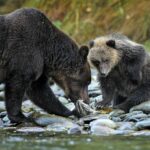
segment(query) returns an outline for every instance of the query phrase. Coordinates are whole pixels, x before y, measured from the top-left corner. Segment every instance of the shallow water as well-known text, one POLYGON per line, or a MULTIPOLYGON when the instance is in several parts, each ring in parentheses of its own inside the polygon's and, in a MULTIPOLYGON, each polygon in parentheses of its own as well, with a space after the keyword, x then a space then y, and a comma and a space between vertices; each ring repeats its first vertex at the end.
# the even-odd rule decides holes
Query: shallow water
POLYGON ((122 150, 149 150, 150 148, 150 137, 146 137, 122 136, 115 136, 103 137, 88 135, 69 135, 55 134, 55 135, 47 133, 45 134, 41 133, 35 134, 31 134, 23 133, 25 134, 19 133, 15 133, 3 131, 1 131, 0 134, 0 150, 30 150, 28 149, 35 150, 93 150, 122 150))

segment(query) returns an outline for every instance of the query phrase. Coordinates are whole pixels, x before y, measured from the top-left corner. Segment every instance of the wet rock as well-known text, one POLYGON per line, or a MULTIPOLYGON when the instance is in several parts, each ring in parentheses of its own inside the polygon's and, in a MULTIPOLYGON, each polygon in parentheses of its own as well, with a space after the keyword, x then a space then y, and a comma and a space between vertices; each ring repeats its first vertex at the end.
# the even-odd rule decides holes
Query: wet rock
POLYGON ((114 134, 115 130, 110 128, 106 126, 92 126, 90 130, 90 131, 93 135, 97 135, 106 136, 114 134))
POLYGON ((108 119, 108 115, 106 114, 93 114, 91 115, 90 115, 80 118, 78 122, 80 125, 88 124, 93 121, 99 119, 108 119))
POLYGON ((130 135, 135 136, 150 136, 150 130, 144 130, 140 131, 134 132, 130 135))
POLYGON ((96 81, 92 81, 90 85, 88 86, 88 90, 89 92, 96 91, 100 91, 101 94, 99 83, 96 81))
POLYGON ((3 127, 3 122, 1 118, 0 119, 0 127, 3 127))
POLYGON ((39 125, 40 126, 56 125, 66 126, 64 127, 69 128, 70 128, 75 124, 70 119, 54 115, 46 114, 41 114, 35 113, 37 114, 33 114, 33 116, 35 123, 39 125))
POLYGON ((114 129, 117 127, 116 123, 109 119, 97 119, 99 120, 92 121, 90 124, 91 128, 93 126, 104 126, 109 128, 114 129))
POLYGON ((79 113, 83 116, 89 115, 92 114, 97 114, 100 112, 93 110, 95 109, 93 109, 88 105, 83 102, 83 100, 78 100, 76 104, 76 108, 79 113))
POLYGON ((58 132, 67 132, 67 128, 65 126, 61 126, 61 124, 51 124, 53 125, 49 125, 46 127, 46 131, 55 132, 55 133, 58 132))
POLYGON ((4 84, 0 84, 0 91, 3 91, 5 87, 5 85, 4 84))
POLYGON ((68 104, 68 100, 64 97, 59 96, 61 97, 58 98, 61 103, 65 105, 66 104, 68 104))
POLYGON ((135 131, 131 130, 115 130, 113 133, 113 135, 129 135, 133 133, 135 131))
POLYGON ((100 96, 90 98, 90 102, 94 102, 97 103, 101 101, 102 101, 102 95, 98 95, 100 96))
POLYGON ((10 121, 7 115, 4 117, 2 118, 4 119, 2 119, 4 123, 10 122, 10 121))
POLYGON ((111 117, 111 120, 115 122, 119 122, 122 121, 120 117, 111 117))
POLYGON ((38 133, 45 132, 45 129, 40 127, 23 127, 16 130, 18 132, 31 133, 38 133))
POLYGON ((141 130, 142 129, 150 129, 150 118, 147 119, 139 122, 137 122, 135 126, 136 128, 141 130))
POLYGON ((125 130, 134 130, 134 127, 135 123, 133 122, 119 122, 117 123, 116 123, 118 127, 117 130, 122 130, 120 131, 125 130))
POLYGON ((93 98, 94 97, 100 96, 101 95, 101 91, 99 90, 95 90, 93 91, 89 91, 88 95, 89 93, 89 97, 93 98))
POLYGON ((136 122, 144 119, 142 119, 142 118, 146 119, 145 118, 149 117, 141 111, 134 111, 126 114, 125 113, 124 119, 122 116, 123 121, 132 121, 136 122))
POLYGON ((115 117, 119 117, 121 115, 126 113, 124 111, 119 109, 116 109, 114 110, 109 114, 109 118, 115 117))
POLYGON ((22 111, 26 113, 33 111, 37 109, 38 109, 36 105, 35 105, 29 100, 27 100, 23 102, 22 105, 22 111))
POLYGON ((150 101, 146 101, 148 102, 144 102, 138 105, 131 108, 130 111, 130 112, 137 111, 142 111, 146 113, 150 113, 150 101))
POLYGON ((54 91, 55 95, 59 96, 64 97, 64 95, 65 95, 63 91, 60 87, 55 84, 51 86, 51 89, 54 91))
POLYGON ((4 118, 7 114, 7 113, 8 112, 4 111, 0 113, 0 118, 4 118))
POLYGON ((127 118, 123 121, 130 121, 137 122, 145 119, 149 117, 145 114, 137 114, 135 115, 134 115, 126 117, 127 118))
POLYGON ((4 101, 0 101, 0 112, 5 111, 6 110, 4 101))
POLYGON ((4 100, 5 99, 5 95, 4 91, 1 91, 0 94, 0 100, 4 100))
POLYGON ((68 109, 72 111, 73 109, 74 111, 75 107, 74 103, 70 102, 70 103, 64 105, 68 108, 68 109))
POLYGON ((68 130, 68 134, 81 134, 82 132, 82 130, 80 126, 78 125, 74 125, 73 127, 68 130))

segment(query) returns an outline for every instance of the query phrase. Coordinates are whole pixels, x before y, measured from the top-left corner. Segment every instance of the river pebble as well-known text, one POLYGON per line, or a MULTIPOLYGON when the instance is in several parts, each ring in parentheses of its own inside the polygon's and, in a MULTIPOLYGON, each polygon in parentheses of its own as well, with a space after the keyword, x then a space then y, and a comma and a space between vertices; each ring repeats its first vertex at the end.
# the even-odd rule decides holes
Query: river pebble
POLYGON ((135 126, 136 128, 141 130, 142 129, 150 129, 150 118, 147 119, 142 121, 137 122, 135 126))
POLYGON ((90 131, 91 134, 95 135, 106 136, 114 134, 115 130, 110 128, 106 126, 91 126, 90 131))
POLYGON ((116 123, 109 119, 97 119, 99 120, 92 121, 90 124, 91 128, 93 126, 104 126, 114 129, 117 127, 116 123))
POLYGON ((1 118, 0 119, 0 127, 3 127, 3 122, 1 118))
POLYGON ((56 115, 44 114, 34 113, 36 114, 32 114, 32 118, 33 117, 36 124, 40 126, 47 127, 45 126, 49 126, 50 129, 50 125, 53 129, 55 126, 59 127, 57 126, 65 127, 67 129, 73 127, 75 123, 70 119, 68 118, 61 117, 56 115))
POLYGON ((82 133, 82 129, 79 125, 75 125, 68 130, 68 134, 81 134, 82 133))
POLYGON ((45 132, 45 129, 40 127, 23 127, 16 130, 18 132, 31 133, 38 133, 45 132))
POLYGON ((61 97, 58 98, 61 103, 64 104, 64 105, 69 103, 67 99, 64 97, 59 96, 61 97))
MULTIPOLYGON (((90 105, 85 104, 82 100, 78 100, 76 107, 78 111, 83 117, 78 119, 74 117, 67 118, 48 114, 38 107, 36 106, 29 100, 24 101, 22 105, 22 110, 25 115, 34 118, 35 124, 33 123, 21 124, 16 127, 8 127, 11 125, 9 120, 5 109, 5 105, 4 101, 1 101, 0 102, 0 126, 2 130, 9 130, 9 128, 11 132, 20 132, 29 134, 36 133, 43 133, 55 135, 55 133, 72 134, 90 134, 100 136, 118 135, 131 136, 150 136, 150 101, 142 103, 142 104, 135 106, 131 108, 129 113, 125 113, 123 110, 115 109, 113 110, 109 108, 101 109, 96 112, 96 103, 102 100, 102 94, 98 83, 96 77, 97 72, 92 69, 92 81, 88 88, 90 100, 90 105)), ((67 107, 68 109, 73 110, 75 109, 75 105, 68 99, 63 95, 65 95, 62 89, 61 89, 54 83, 51 87, 59 101, 67 107)), ((4 97, 4 85, 0 84, 0 101, 1 100, 1 93, 4 97)))
POLYGON ((116 123, 118 127, 117 130, 122 130, 120 131, 127 130, 134 130, 134 127, 135 123, 133 122, 118 122, 116 123))
POLYGON ((150 113, 150 101, 146 101, 148 102, 145 102, 133 107, 130 109, 130 112, 137 111, 142 111, 146 113, 150 113))
POLYGON ((119 109, 116 109, 112 111, 109 115, 110 118, 115 117, 117 117, 123 114, 125 114, 125 112, 124 111, 119 109))
POLYGON ((150 130, 144 130, 140 131, 134 132, 130 135, 135 136, 150 136, 150 130))
POLYGON ((0 112, 5 111, 6 110, 5 106, 5 102, 4 101, 0 101, 0 112))

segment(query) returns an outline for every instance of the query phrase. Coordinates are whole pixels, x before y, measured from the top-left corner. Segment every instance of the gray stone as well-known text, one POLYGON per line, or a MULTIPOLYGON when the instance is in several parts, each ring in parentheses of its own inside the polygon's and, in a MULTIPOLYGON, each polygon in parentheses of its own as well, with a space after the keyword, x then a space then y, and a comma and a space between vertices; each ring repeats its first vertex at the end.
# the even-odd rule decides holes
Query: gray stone
POLYGON ((55 132, 55 133, 58 132, 67 132, 67 128, 66 127, 61 125, 62 124, 50 124, 52 125, 48 125, 46 128, 46 131, 55 132))
POLYGON ((79 125, 75 125, 68 130, 68 134, 81 134, 82 132, 82 130, 80 126, 79 125))
POLYGON ((5 98, 5 92, 4 91, 0 91, 0 100, 4 100, 5 98))
POLYGON ((64 97, 60 97, 62 96, 58 97, 59 101, 63 104, 64 104, 64 105, 69 103, 67 99, 64 97))
POLYGON ((147 119, 139 122, 137 122, 135 126, 136 128, 141 130, 142 129, 150 129, 150 118, 147 119))
POLYGON ((23 127, 16 130, 18 132, 31 133, 38 133, 45 132, 45 129, 40 127, 23 127))
POLYGON ((0 119, 0 127, 3 127, 3 122, 1 118, 0 119))
POLYGON ((115 130, 113 133, 113 135, 129 135, 133 133, 135 131, 131 130, 115 130))
POLYGON ((130 135, 135 136, 150 136, 150 130, 144 130, 140 131, 134 132, 130 135))
POLYGON ((116 123, 109 119, 100 119, 93 121, 90 123, 90 127, 95 126, 103 126, 108 127, 112 129, 115 129, 117 127, 116 123))
POLYGON ((114 117, 118 117, 123 114, 125 114, 125 112, 124 111, 119 109, 116 109, 112 111, 109 115, 110 118, 114 117))
POLYGON ((66 126, 64 127, 69 128, 73 126, 74 125, 73 121, 67 118, 62 117, 54 115, 46 114, 33 114, 34 121, 40 126, 56 125, 66 126))
POLYGON ((122 121, 120 117, 111 117, 111 120, 115 121, 113 122, 118 122, 122 121))
POLYGON ((6 110, 4 101, 0 101, 0 112, 5 111, 6 110))
POLYGON ((27 100, 23 102, 22 105, 22 111, 26 113, 33 111, 37 109, 40 109, 29 100, 27 100))
POLYGON ((134 130, 134 127, 135 123, 131 122, 118 122, 117 125, 118 126, 117 130, 134 130))
POLYGON ((71 102, 64 105, 68 108, 68 109, 72 111, 73 109, 74 111, 75 107, 74 103, 71 102))
POLYGON ((135 115, 128 116, 123 120, 126 121, 130 121, 137 122, 145 119, 149 117, 145 114, 137 114, 135 115))
POLYGON ((100 96, 90 98, 90 102, 94 102, 95 104, 102 101, 102 95, 98 95, 100 96))
POLYGON ((55 84, 54 83, 51 87, 52 90, 54 91, 55 95, 59 96, 64 97, 64 95, 65 95, 63 90, 58 86, 55 84))
POLYGON ((4 84, 0 84, 0 91, 3 91, 5 87, 5 85, 4 84))
POLYGON ((130 111, 130 112, 137 111, 142 111, 146 113, 150 113, 150 101, 146 101, 148 102, 144 102, 138 105, 131 108, 130 111))
POLYGON ((91 134, 95 135, 106 136, 114 134, 115 130, 110 128, 106 126, 92 126, 90 130, 91 134))

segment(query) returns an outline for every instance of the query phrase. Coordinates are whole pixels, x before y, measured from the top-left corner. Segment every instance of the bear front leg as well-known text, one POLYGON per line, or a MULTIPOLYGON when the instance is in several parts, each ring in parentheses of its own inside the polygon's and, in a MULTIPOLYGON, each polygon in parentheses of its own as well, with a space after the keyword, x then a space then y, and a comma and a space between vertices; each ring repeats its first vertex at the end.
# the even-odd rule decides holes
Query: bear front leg
POLYGON ((113 100, 113 107, 115 107, 115 106, 120 104, 124 102, 127 98, 128 97, 124 97, 120 95, 116 92, 113 100))
POLYGON ((96 108, 98 109, 102 108, 107 107, 111 104, 111 100, 112 101, 115 94, 115 89, 114 84, 111 80, 107 81, 109 80, 103 78, 103 79, 100 80, 101 89, 102 93, 102 98, 104 99, 96 104, 96 108))
POLYGON ((67 117, 74 114, 72 113, 74 112, 72 112, 68 109, 56 98, 54 94, 50 88, 48 84, 48 78, 44 75, 42 75, 39 79, 33 82, 30 87, 27 91, 27 94, 32 101, 38 106, 47 112, 51 114, 54 114, 67 117))
POLYGON ((129 96, 126 100, 126 101, 121 104, 115 106, 114 108, 121 109, 125 111, 126 113, 129 112, 130 108, 143 102, 150 100, 150 85, 143 85, 141 86, 129 96))
POLYGON ((6 107, 6 108, 8 115, 8 116, 11 121, 11 123, 20 123, 26 121, 26 119, 24 115, 22 114, 21 109, 22 100, 24 95, 27 82, 21 82, 23 81, 18 79, 20 78, 17 77, 16 78, 12 78, 7 80, 5 88, 6 107))

